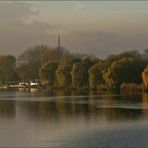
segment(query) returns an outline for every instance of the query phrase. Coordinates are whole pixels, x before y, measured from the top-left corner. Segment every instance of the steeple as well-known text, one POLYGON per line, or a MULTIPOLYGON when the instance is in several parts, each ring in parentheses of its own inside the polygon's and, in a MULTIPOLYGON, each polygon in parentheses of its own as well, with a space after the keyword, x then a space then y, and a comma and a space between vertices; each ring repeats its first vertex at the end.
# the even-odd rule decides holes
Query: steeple
POLYGON ((58 35, 58 39, 57 48, 61 48, 60 37, 60 35, 58 35))
POLYGON ((57 45, 57 49, 61 56, 63 56, 63 47, 61 46, 60 35, 58 33, 58 40, 57 45))

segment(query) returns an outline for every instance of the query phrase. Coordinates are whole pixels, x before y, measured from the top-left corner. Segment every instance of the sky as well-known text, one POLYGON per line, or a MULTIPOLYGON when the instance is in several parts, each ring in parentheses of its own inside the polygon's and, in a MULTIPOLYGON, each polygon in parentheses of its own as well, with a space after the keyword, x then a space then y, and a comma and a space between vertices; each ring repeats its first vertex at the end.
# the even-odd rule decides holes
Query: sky
POLYGON ((91 54, 95 55, 99 57, 105 57, 110 54, 114 54, 122 52, 122 51, 138 49, 141 52, 148 47, 148 1, 29 1, 0 1, 0 54, 13 54, 17 56, 30 47, 37 45, 44 44, 53 47, 57 45, 57 38, 58 34, 60 34, 62 46, 67 47, 70 51, 74 52, 91 54))

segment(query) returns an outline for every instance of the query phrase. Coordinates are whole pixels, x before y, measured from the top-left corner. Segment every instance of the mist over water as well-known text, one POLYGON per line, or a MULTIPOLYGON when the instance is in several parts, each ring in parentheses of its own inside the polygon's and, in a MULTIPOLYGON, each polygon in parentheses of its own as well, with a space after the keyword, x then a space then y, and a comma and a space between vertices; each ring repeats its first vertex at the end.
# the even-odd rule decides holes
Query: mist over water
POLYGON ((0 147, 93 147, 98 147, 98 145, 101 147, 123 147, 127 146, 131 147, 148 146, 148 124, 147 126, 148 118, 148 93, 138 94, 133 95, 131 94, 127 94, 101 93, 94 91, 85 91, 81 92, 75 91, 69 92, 59 90, 46 93, 35 92, 33 93, 29 92, 13 91, 0 91, 0 147))

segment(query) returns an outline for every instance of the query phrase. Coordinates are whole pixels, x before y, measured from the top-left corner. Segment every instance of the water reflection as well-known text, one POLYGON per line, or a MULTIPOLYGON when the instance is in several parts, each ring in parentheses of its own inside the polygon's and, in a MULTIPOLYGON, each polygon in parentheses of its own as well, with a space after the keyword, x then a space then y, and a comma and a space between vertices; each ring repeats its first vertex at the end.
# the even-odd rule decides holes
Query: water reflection
POLYGON ((13 98, 15 95, 15 91, 10 91, 6 92, 4 91, 0 91, 0 98, 5 98, 2 100, 0 102, 0 120, 3 119, 8 119, 6 118, 10 119, 14 119, 16 114, 16 102, 14 101, 8 100, 10 101, 6 100, 5 99, 9 98, 13 98))
MULTIPOLYGON (((109 121, 128 120, 136 119, 138 120, 141 116, 145 116, 145 118, 148 114, 148 94, 146 93, 141 94, 143 95, 126 95, 118 96, 111 93, 110 94, 110 95, 101 94, 101 92, 98 96, 98 92, 94 91, 83 91, 85 92, 73 91, 71 92, 59 90, 60 91, 52 91, 47 93, 46 97, 56 96, 57 97, 53 99, 48 101, 42 101, 42 97, 37 101, 25 101, 5 100, 1 100, 0 103, 0 118, 6 117, 11 118, 9 117, 14 118, 16 114, 16 108, 18 108, 19 112, 20 113, 25 116, 26 116, 31 120, 36 120, 34 121, 41 120, 57 120, 58 122, 66 119, 67 118, 75 118, 79 117, 84 118, 88 120, 94 119, 97 120, 104 119, 104 118, 109 121), (65 97, 65 96, 69 96, 70 97, 65 97)), ((12 94, 10 95, 7 91, 8 97, 13 95, 12 94)), ((2 95, 1 93, 1 97, 3 97, 2 95)), ((6 98, 6 93, 5 96, 6 98)))
POLYGON ((78 136, 86 132, 90 129, 94 129, 95 133, 99 129, 103 129, 107 131, 107 129, 112 129, 112 126, 116 125, 117 128, 118 125, 127 123, 131 122, 133 127, 136 123, 147 120, 148 114, 148 95, 147 93, 132 95, 123 95, 115 94, 111 92, 105 92, 107 93, 92 91, 63 91, 61 90, 57 91, 53 90, 44 94, 36 92, 16 92, 10 91, 0 92, 0 147, 38 147, 42 147, 47 146, 55 147, 55 143, 61 145, 60 140, 65 137, 65 144, 69 138, 74 134, 78 136))
POLYGON ((13 101, 6 101, 2 100, 4 101, 0 101, 0 119, 3 118, 15 118, 16 111, 15 108, 16 110, 15 102, 13 101))
POLYGON ((147 109, 143 109, 143 103, 144 103, 148 102, 148 100, 144 99, 147 94, 143 94, 143 97, 139 96, 117 96, 112 94, 108 95, 104 95, 96 96, 97 93, 91 92, 85 92, 85 94, 81 93, 81 95, 77 92, 74 91, 70 93, 73 95, 71 97, 69 92, 59 91, 57 91, 51 94, 54 96, 58 96, 57 97, 51 100, 47 101, 42 101, 42 98, 40 98, 40 101, 25 101, 17 102, 17 107, 23 116, 27 116, 30 120, 41 121, 45 121, 47 120, 56 122, 60 122, 71 119, 76 120, 78 119, 76 118, 81 118, 87 121, 92 120, 99 121, 103 119, 109 121, 114 121, 112 122, 119 121, 134 120, 134 119, 138 120, 145 114, 146 110, 147 109), (68 96, 69 97, 64 97, 64 96, 68 96))

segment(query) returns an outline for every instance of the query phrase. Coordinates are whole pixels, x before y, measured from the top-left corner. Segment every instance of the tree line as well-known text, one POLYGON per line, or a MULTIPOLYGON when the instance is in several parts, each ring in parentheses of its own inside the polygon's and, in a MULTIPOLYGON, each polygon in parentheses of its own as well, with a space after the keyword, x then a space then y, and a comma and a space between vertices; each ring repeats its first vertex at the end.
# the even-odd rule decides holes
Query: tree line
POLYGON ((66 49, 62 47, 60 48, 52 48, 48 46, 44 45, 39 45, 28 49, 21 54, 18 58, 12 55, 0 55, 0 84, 15 84, 21 82, 26 82, 33 81, 40 82, 46 85, 51 88, 61 88, 84 89, 111 89, 118 88, 124 83, 133 83, 140 84, 142 83, 142 79, 141 75, 145 67, 147 67, 148 59, 148 48, 143 53, 139 53, 137 50, 127 51, 118 54, 110 55, 104 59, 99 58, 91 55, 71 53, 66 49))

